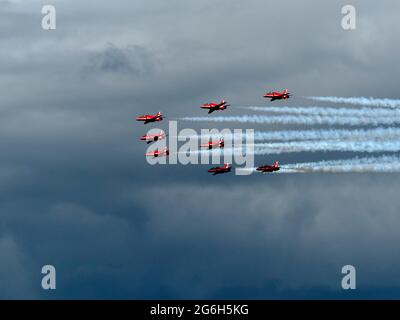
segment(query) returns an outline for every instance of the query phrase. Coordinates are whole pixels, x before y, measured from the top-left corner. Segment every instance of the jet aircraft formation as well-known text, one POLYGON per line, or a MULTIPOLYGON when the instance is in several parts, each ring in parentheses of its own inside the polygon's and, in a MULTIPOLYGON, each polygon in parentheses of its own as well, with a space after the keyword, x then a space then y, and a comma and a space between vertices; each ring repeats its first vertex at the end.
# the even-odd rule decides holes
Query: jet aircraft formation
MULTIPOLYGON (((221 100, 219 103, 213 102, 203 104, 200 108, 208 110, 208 115, 216 111, 222 111, 227 109, 230 105, 225 100, 221 100)), ((159 122, 166 118, 159 111, 153 115, 149 114, 136 117, 136 121, 141 121, 145 124, 159 122)), ((263 96, 271 101, 280 100, 285 100, 290 98, 290 94, 287 88, 283 92, 268 92, 263 96)), ((161 130, 160 133, 151 135, 144 135, 140 137, 140 140, 147 142, 147 144, 164 139, 167 135, 161 130)), ((278 160, 272 165, 263 165, 256 168, 256 171, 264 173, 272 173, 280 170, 278 160)), ((213 141, 211 138, 208 143, 200 145, 200 148, 205 148, 210 150, 216 148, 224 148, 224 141, 222 137, 217 141, 213 141)), ((214 175, 222 174, 230 172, 232 167, 230 163, 226 163, 222 166, 209 169, 208 172, 214 175)), ((162 150, 155 149, 153 152, 145 153, 145 156, 154 158, 159 157, 169 156, 169 151, 167 147, 162 150)))

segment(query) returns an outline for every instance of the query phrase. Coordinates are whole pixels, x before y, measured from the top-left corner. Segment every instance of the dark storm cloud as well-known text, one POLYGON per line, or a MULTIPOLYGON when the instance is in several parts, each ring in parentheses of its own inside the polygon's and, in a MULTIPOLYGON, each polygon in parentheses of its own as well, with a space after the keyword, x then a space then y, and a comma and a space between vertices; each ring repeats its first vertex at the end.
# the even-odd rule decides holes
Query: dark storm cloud
POLYGON ((119 48, 111 43, 108 43, 106 48, 102 52, 94 53, 89 57, 91 71, 94 71, 132 73, 136 75, 141 75, 152 71, 153 67, 151 58, 145 48, 138 46, 134 46, 124 49, 119 48))
MULTIPOLYGON (((362 184, 370 179, 357 175, 353 177, 329 177, 324 179, 325 187, 321 188, 320 175, 297 180, 296 188, 288 187, 292 182, 287 178, 280 187, 273 183, 279 178, 271 177, 268 184, 252 186, 248 183, 223 189, 213 186, 206 186, 202 192, 196 187, 176 187, 175 195, 163 201, 163 206, 151 205, 153 216, 148 224, 150 233, 158 235, 158 241, 168 247, 178 248, 176 255, 185 251, 183 258, 170 259, 171 251, 160 246, 158 254, 166 260, 168 275, 164 280, 173 288, 172 279, 179 279, 182 296, 189 291, 196 297, 204 293, 203 297, 212 290, 214 294, 231 286, 261 288, 273 283, 282 291, 322 286, 339 294, 340 267, 350 261, 360 266, 361 287, 398 284, 398 280, 389 275, 374 272, 366 263, 372 257, 383 264, 390 262, 394 271, 400 262, 387 254, 397 240, 396 233, 398 202, 393 200, 396 193, 397 183, 387 185, 386 179, 378 179, 375 185, 363 189, 363 193, 355 195, 352 181, 362 184), (386 208, 385 216, 394 226, 392 230, 380 227, 382 216, 377 214, 382 206, 386 208), (390 190, 372 205, 367 199, 382 189, 390 190), (185 269, 190 260, 191 270, 185 269), (178 201, 180 206, 173 206, 178 201)), ((297 298, 302 295, 297 291, 297 298)))
POLYGON ((17 299, 23 297, 37 298, 38 296, 35 289, 35 284, 33 280, 34 276, 33 270, 30 269, 31 263, 30 259, 26 256, 22 249, 16 242, 13 236, 6 233, 2 233, 2 237, 0 239, 0 251, 3 261, 0 265, 0 279, 1 283, 0 294, 2 299, 17 299), (15 275, 15 277, 10 277, 10 275, 15 275))
MULTIPOLYGON (((43 31, 40 27, 42 2, 1 1, 0 26, 0 106, 1 196, 0 253, 4 258, 0 266, 1 298, 136 298, 347 297, 339 291, 341 266, 350 262, 359 267, 361 296, 373 296, 373 289, 381 295, 399 296, 399 261, 393 257, 398 249, 398 185, 394 176, 343 175, 220 177, 216 179, 205 175, 205 166, 178 166, 150 167, 144 160, 145 147, 136 140, 148 128, 134 122, 134 116, 161 110, 170 117, 200 115, 198 104, 224 97, 236 104, 262 103, 262 92, 268 87, 279 89, 288 86, 298 95, 365 95, 396 97, 399 54, 397 4, 385 0, 379 5, 358 1, 358 29, 353 32, 344 32, 340 26, 342 2, 290 1, 127 1, 112 2, 96 1, 54 1, 57 11, 57 31, 43 31), (58 289, 54 294, 40 290, 40 269, 45 264, 54 264, 58 272, 58 289)), ((289 162, 309 159, 308 154, 282 159, 289 162)), ((323 159, 327 154, 315 154, 313 158, 323 159)))

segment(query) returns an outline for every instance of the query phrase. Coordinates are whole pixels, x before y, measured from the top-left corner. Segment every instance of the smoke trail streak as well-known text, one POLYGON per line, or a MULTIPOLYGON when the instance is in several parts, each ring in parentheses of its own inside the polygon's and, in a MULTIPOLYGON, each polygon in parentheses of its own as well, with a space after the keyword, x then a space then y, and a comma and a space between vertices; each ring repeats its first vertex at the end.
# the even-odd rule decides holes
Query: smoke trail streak
POLYGON ((339 129, 317 130, 299 130, 268 132, 255 132, 254 137, 254 141, 288 141, 311 140, 357 140, 380 139, 400 139, 400 128, 376 128, 372 129, 357 129, 353 130, 339 129))
POLYGON ((373 140, 369 141, 337 141, 335 140, 331 141, 311 141, 289 142, 276 143, 254 144, 254 154, 258 155, 303 152, 326 152, 330 151, 345 152, 365 152, 369 153, 380 152, 396 152, 400 151, 400 141, 395 140, 389 141, 386 140, 380 141, 373 140))
POLYGON ((244 153, 258 155, 265 155, 289 153, 312 152, 355 152, 368 153, 391 152, 400 152, 400 141, 396 140, 379 140, 353 141, 327 140, 325 141, 299 141, 267 143, 260 143, 252 145, 233 146, 232 148, 205 150, 198 150, 194 149, 190 151, 177 152, 181 154, 197 154, 220 155, 227 156, 244 153))
MULTIPOLYGON (((202 149, 186 151, 178 151, 177 154, 183 154, 187 155, 192 154, 202 155, 217 156, 225 157, 232 156, 239 154, 244 154, 246 151, 246 146, 243 146, 243 148, 237 147, 232 148, 214 149, 209 150, 207 149, 202 149)), ((246 154, 255 154, 252 152, 250 152, 246 154)))
POLYGON ((400 109, 393 109, 395 110, 380 108, 343 108, 321 107, 317 106, 301 107, 292 106, 292 107, 287 106, 277 107, 267 107, 251 106, 249 107, 237 107, 239 108, 272 113, 283 114, 311 115, 328 116, 351 117, 396 117, 400 116, 400 109))
POLYGON ((315 172, 330 173, 363 173, 370 172, 389 173, 400 172, 400 158, 397 156, 382 156, 380 157, 357 158, 344 160, 337 160, 314 162, 283 165, 282 164, 280 173, 311 173, 315 172))
POLYGON ((178 119, 183 121, 204 122, 219 122, 217 123, 228 122, 250 123, 263 124, 306 125, 339 125, 358 126, 369 125, 373 126, 386 125, 400 124, 400 117, 378 117, 374 118, 370 117, 366 118, 360 117, 347 117, 325 116, 320 116, 316 115, 310 116, 299 115, 293 116, 288 115, 284 116, 270 116, 248 115, 244 115, 242 116, 230 116, 208 117, 185 117, 178 119))
MULTIPOLYGON (((279 131, 256 131, 254 134, 254 141, 288 141, 311 140, 357 140, 380 139, 400 139, 400 128, 392 127, 387 128, 359 129, 350 130, 346 129, 297 130, 279 131)), ((180 136, 178 137, 186 139, 194 137, 200 139, 206 140, 213 139, 213 140, 221 138, 221 136, 227 141, 236 139, 234 134, 229 134, 211 133, 209 134, 186 136, 180 136)), ((242 133, 242 138, 246 138, 246 134, 242 133)))
POLYGON ((309 97, 304 97, 316 101, 325 102, 329 102, 341 104, 348 104, 366 106, 378 107, 395 108, 400 107, 400 100, 396 99, 386 99, 388 98, 381 99, 377 98, 355 97, 338 97, 328 96, 324 97, 313 96, 309 97))

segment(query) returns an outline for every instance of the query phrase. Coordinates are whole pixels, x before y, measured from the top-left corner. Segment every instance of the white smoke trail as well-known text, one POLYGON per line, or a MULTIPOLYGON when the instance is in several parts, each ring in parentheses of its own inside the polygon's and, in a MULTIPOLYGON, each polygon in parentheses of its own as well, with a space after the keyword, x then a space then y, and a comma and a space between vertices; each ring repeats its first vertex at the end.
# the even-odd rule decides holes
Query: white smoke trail
POLYGON ((293 141, 285 142, 263 143, 258 143, 251 145, 234 146, 229 148, 206 150, 192 149, 191 151, 177 152, 183 154, 199 154, 220 155, 229 156, 237 154, 242 154, 267 155, 289 153, 312 152, 355 152, 368 153, 391 152, 400 152, 400 140, 378 140, 356 141, 351 140, 347 141, 333 140, 327 140, 325 141, 293 141))
POLYGON ((365 141, 348 141, 329 140, 325 141, 309 141, 287 142, 256 144, 254 146, 254 152, 256 155, 277 154, 303 152, 326 152, 330 151, 345 152, 365 152, 369 153, 380 152, 396 152, 400 151, 400 141, 396 140, 385 140, 379 141, 375 140, 365 141))
POLYGON ((400 172, 400 158, 397 156, 383 156, 379 157, 358 158, 343 160, 337 160, 314 162, 282 165, 280 173, 311 173, 315 172, 328 173, 363 173, 370 172, 389 173, 400 172))
POLYGON ((343 104, 348 104, 365 106, 378 107, 395 108, 400 107, 400 99, 386 99, 388 98, 381 99, 377 98, 355 97, 340 97, 328 96, 324 97, 313 96, 309 97, 304 97, 316 101, 325 102, 329 102, 343 104))
MULTIPOLYGON (((288 141, 311 140, 357 140, 380 139, 400 139, 400 128, 393 127, 383 128, 377 127, 379 128, 365 129, 355 129, 351 130, 347 129, 331 129, 309 130, 299 130, 277 131, 256 131, 254 134, 254 141, 288 141)), ((179 136, 179 138, 187 138, 195 137, 206 140, 211 139, 215 140, 221 138, 221 136, 227 141, 231 140, 232 141, 235 137, 234 133, 222 135, 218 133, 214 134, 209 134, 188 136, 179 136)), ((242 138, 246 137, 246 133, 242 133, 242 138)))
POLYGON ((256 111, 268 112, 276 114, 286 114, 309 115, 327 116, 350 117, 396 117, 400 116, 400 109, 393 109, 395 110, 380 108, 343 108, 321 107, 317 106, 299 107, 293 106, 271 107, 267 107, 251 106, 249 107, 239 107, 237 108, 247 109, 251 110, 256 111))
POLYGON ((248 115, 244 115, 242 116, 230 116, 208 117, 185 117, 178 119, 183 121, 204 122, 216 122, 220 123, 225 122, 253 123, 260 124, 273 124, 296 125, 336 125, 359 126, 370 125, 372 126, 400 124, 400 117, 370 117, 366 118, 362 117, 348 117, 326 116, 320 116, 316 115, 310 116, 299 115, 293 116, 289 115, 281 116, 270 116, 248 115))
POLYGON ((298 130, 282 131, 260 132, 255 132, 254 137, 254 141, 288 141, 311 140, 357 140, 380 139, 400 139, 400 128, 374 128, 372 129, 357 129, 353 130, 341 129, 313 130, 298 130))

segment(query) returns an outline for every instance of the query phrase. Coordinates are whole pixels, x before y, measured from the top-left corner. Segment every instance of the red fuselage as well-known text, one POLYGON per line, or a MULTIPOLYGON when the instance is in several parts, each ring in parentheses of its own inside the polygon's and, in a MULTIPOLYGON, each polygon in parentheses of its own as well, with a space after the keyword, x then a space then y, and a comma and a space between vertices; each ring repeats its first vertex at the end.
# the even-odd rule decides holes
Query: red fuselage
POLYGON ((228 164, 227 164, 222 167, 215 167, 208 170, 209 173, 213 173, 213 175, 221 174, 226 173, 231 171, 231 166, 228 164))
POLYGON ((145 141, 147 141, 147 143, 150 143, 155 141, 162 140, 165 136, 164 132, 159 134, 151 135, 144 135, 140 137, 140 140, 145 141))
POLYGON ((271 99, 271 101, 277 100, 288 99, 289 99, 290 95, 290 92, 289 94, 288 89, 287 89, 282 92, 270 92, 265 94, 264 97, 267 98, 271 99))
POLYGON ((205 148, 212 149, 217 147, 222 148, 224 148, 224 141, 222 140, 218 140, 220 141, 210 141, 209 143, 205 144, 201 144, 200 146, 201 148, 205 148))
POLYGON ((147 156, 151 156, 156 158, 157 157, 163 156, 167 156, 169 155, 169 151, 166 147, 164 150, 160 151, 157 148, 155 151, 144 154, 147 156))
POLYGON ((154 115, 148 115, 138 116, 136 119, 136 121, 143 121, 145 125, 146 124, 152 122, 156 122, 164 120, 163 119, 163 115, 162 117, 161 113, 158 113, 154 115))
POLYGON ((273 165, 266 165, 258 167, 256 170, 265 173, 270 173, 281 170, 277 162, 273 165))
POLYGON ((215 111, 220 110, 224 110, 229 106, 226 101, 223 100, 219 103, 213 103, 215 102, 204 104, 201 107, 201 108, 210 110, 208 111, 209 114, 215 111))

